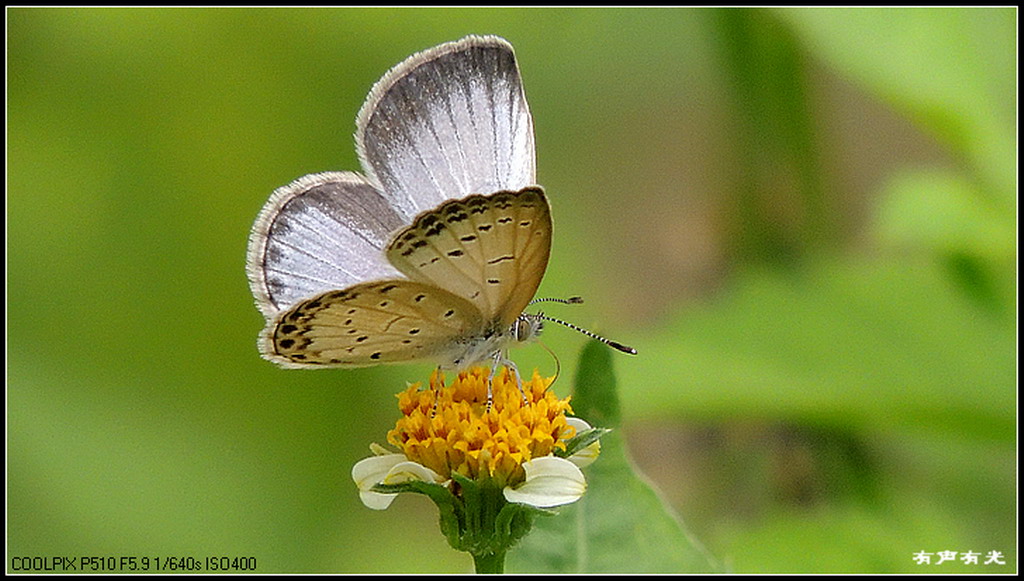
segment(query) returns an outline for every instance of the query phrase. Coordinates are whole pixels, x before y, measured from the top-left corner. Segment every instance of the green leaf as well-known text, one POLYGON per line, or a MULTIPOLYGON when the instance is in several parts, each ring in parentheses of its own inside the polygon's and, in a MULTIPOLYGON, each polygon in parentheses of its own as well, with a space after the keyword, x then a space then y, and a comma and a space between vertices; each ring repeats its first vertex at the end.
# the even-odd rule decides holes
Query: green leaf
POLYGON ((876 238, 883 244, 905 251, 926 250, 941 258, 951 279, 956 283, 978 304, 996 314, 1010 311, 1016 299, 1016 292, 1002 292, 1000 288, 1000 273, 1011 273, 1010 265, 1016 263, 1016 214, 1004 211, 980 190, 974 182, 950 170, 915 170, 901 172, 890 179, 883 193, 874 225, 876 238))
POLYGON ((896 428, 929 429, 965 437, 1013 442, 1016 405, 1016 330, 1012 319, 995 317, 980 309, 949 281, 938 261, 923 260, 892 263, 849 259, 822 261, 792 275, 756 270, 736 272, 733 291, 713 302, 689 308, 666 327, 660 336, 643 344, 642 356, 630 361, 623 371, 631 385, 644 385, 642 390, 626 390, 623 395, 631 413, 643 417, 737 419, 764 418, 883 432, 896 428))
POLYGON ((777 12, 798 32, 814 55, 907 114, 957 151, 965 154, 990 195, 1006 209, 1014 208, 1016 197, 1016 154, 1015 115, 1016 75, 1015 8, 915 8, 788 9, 777 12))
POLYGON ((616 428, 621 424, 621 413, 615 378, 612 371, 610 349, 596 341, 591 341, 584 348, 581 354, 571 402, 575 414, 595 427, 616 428))
POLYGON ((962 176, 946 170, 919 170, 901 172, 893 177, 887 184, 877 211, 876 234, 881 242, 903 248, 925 248, 940 254, 951 252, 967 253, 990 259, 1005 259, 1015 256, 1015 215, 995 205, 979 191, 976 185, 962 176))
MULTIPOLYGON (((526 573, 574 573, 583 572, 606 573, 653 573, 710 572, 719 568, 690 535, 647 480, 635 470, 627 456, 621 432, 615 431, 601 437, 602 453, 594 463, 585 469, 589 489, 577 503, 560 508, 558 515, 535 519, 533 531, 508 556, 508 571, 526 573)), ((597 342, 586 345, 581 358, 573 402, 574 410, 586 421, 599 424, 606 420, 612 426, 617 425, 620 417, 614 377, 611 368, 611 354, 607 347, 597 342)))

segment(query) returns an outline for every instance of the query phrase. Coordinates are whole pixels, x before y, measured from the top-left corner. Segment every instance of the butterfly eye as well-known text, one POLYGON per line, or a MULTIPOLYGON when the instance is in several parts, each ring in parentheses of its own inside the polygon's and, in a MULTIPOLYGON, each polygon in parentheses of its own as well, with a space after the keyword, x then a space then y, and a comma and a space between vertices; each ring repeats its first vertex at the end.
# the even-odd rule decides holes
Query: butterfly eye
POLYGON ((511 330, 511 334, 516 342, 525 342, 538 336, 542 330, 543 322, 539 315, 522 313, 513 324, 511 330))

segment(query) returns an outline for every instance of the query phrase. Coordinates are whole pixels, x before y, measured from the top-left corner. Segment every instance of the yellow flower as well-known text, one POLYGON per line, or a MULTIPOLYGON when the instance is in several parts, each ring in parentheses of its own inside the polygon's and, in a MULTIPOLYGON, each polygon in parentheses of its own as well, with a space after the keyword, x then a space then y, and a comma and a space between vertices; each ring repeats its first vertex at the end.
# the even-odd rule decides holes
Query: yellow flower
POLYGON ((397 395, 402 416, 387 436, 387 441, 399 451, 391 454, 379 447, 374 450, 378 455, 362 460, 353 467, 353 475, 364 503, 370 508, 384 509, 396 495, 371 490, 377 483, 390 485, 419 481, 451 487, 453 474, 502 490, 506 501, 538 507, 550 507, 574 502, 585 492, 586 483, 580 468, 595 459, 599 449, 596 441, 568 459, 555 454, 566 452, 566 442, 576 435, 591 428, 583 420, 565 417, 571 410, 568 398, 560 399, 548 389, 554 378, 541 378, 535 371, 531 380, 523 382, 521 393, 514 377, 506 371, 495 375, 492 384, 492 405, 486 404, 490 369, 475 367, 458 375, 451 385, 444 387, 441 373, 435 372, 430 379, 431 390, 421 390, 418 382, 397 395))

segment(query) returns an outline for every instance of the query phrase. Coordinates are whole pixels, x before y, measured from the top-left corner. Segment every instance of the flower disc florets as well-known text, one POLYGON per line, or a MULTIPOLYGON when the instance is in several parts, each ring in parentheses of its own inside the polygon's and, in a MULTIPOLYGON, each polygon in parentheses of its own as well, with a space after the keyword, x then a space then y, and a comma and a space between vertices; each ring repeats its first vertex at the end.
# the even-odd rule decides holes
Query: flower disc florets
POLYGON ((565 450, 565 442, 575 434, 575 429, 567 423, 565 413, 570 411, 569 398, 561 399, 547 389, 553 378, 542 379, 535 371, 530 380, 522 383, 521 393, 514 377, 507 371, 495 375, 492 384, 492 403, 488 409, 487 386, 491 370, 479 367, 460 373, 451 385, 444 387, 440 373, 436 372, 430 378, 431 390, 421 390, 416 383, 398 395, 402 416, 387 436, 387 441, 401 450, 409 460, 427 466, 446 480, 454 472, 477 481, 489 480, 499 486, 514 485, 526 479, 522 464, 535 458, 551 455, 555 448, 565 450))

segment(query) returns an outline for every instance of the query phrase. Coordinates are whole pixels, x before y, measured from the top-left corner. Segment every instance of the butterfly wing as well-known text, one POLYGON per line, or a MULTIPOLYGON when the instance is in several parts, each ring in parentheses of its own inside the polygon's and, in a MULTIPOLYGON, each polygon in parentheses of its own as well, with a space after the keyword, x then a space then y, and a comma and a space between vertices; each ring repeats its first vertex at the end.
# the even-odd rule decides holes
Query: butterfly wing
POLYGON ((408 223, 389 204, 379 191, 358 174, 346 172, 331 172, 305 176, 275 191, 263 208, 255 223, 249 241, 247 273, 258 308, 268 319, 304 298, 331 290, 342 289, 367 280, 393 278, 401 276, 386 260, 383 250, 394 231, 408 223))
POLYGON ((344 290, 331 291, 300 302, 271 320, 261 336, 260 351, 265 358, 286 367, 296 368, 323 367, 355 367, 429 359, 447 361, 459 348, 460 343, 479 336, 483 329, 483 320, 479 311, 472 303, 435 286, 402 279, 357 284, 344 290))
POLYGON ((550 250, 551 221, 547 199, 535 183, 534 139, 531 120, 512 46, 498 37, 469 37, 416 54, 392 69, 374 86, 357 119, 357 151, 367 177, 345 172, 310 175, 275 191, 258 218, 250 238, 247 270, 257 305, 269 321, 260 338, 261 354, 285 367, 353 367, 428 358, 459 365, 491 356, 507 339, 507 330, 534 294, 544 272, 550 250))
POLYGON ((516 190, 535 184, 535 150, 532 124, 512 46, 502 38, 470 36, 458 41, 444 44, 413 55, 389 71, 373 88, 357 119, 356 145, 364 171, 400 212, 410 219, 451 199, 461 198, 474 193, 487 194, 503 190, 516 190))
POLYGON ((397 233, 387 249, 387 260, 410 279, 439 287, 474 304, 489 325, 493 323, 496 330, 505 331, 522 312, 534 295, 544 274, 550 253, 552 226, 549 205, 542 189, 535 186, 514 192, 508 191, 487 195, 473 195, 446 203, 417 217, 413 224, 397 233))

